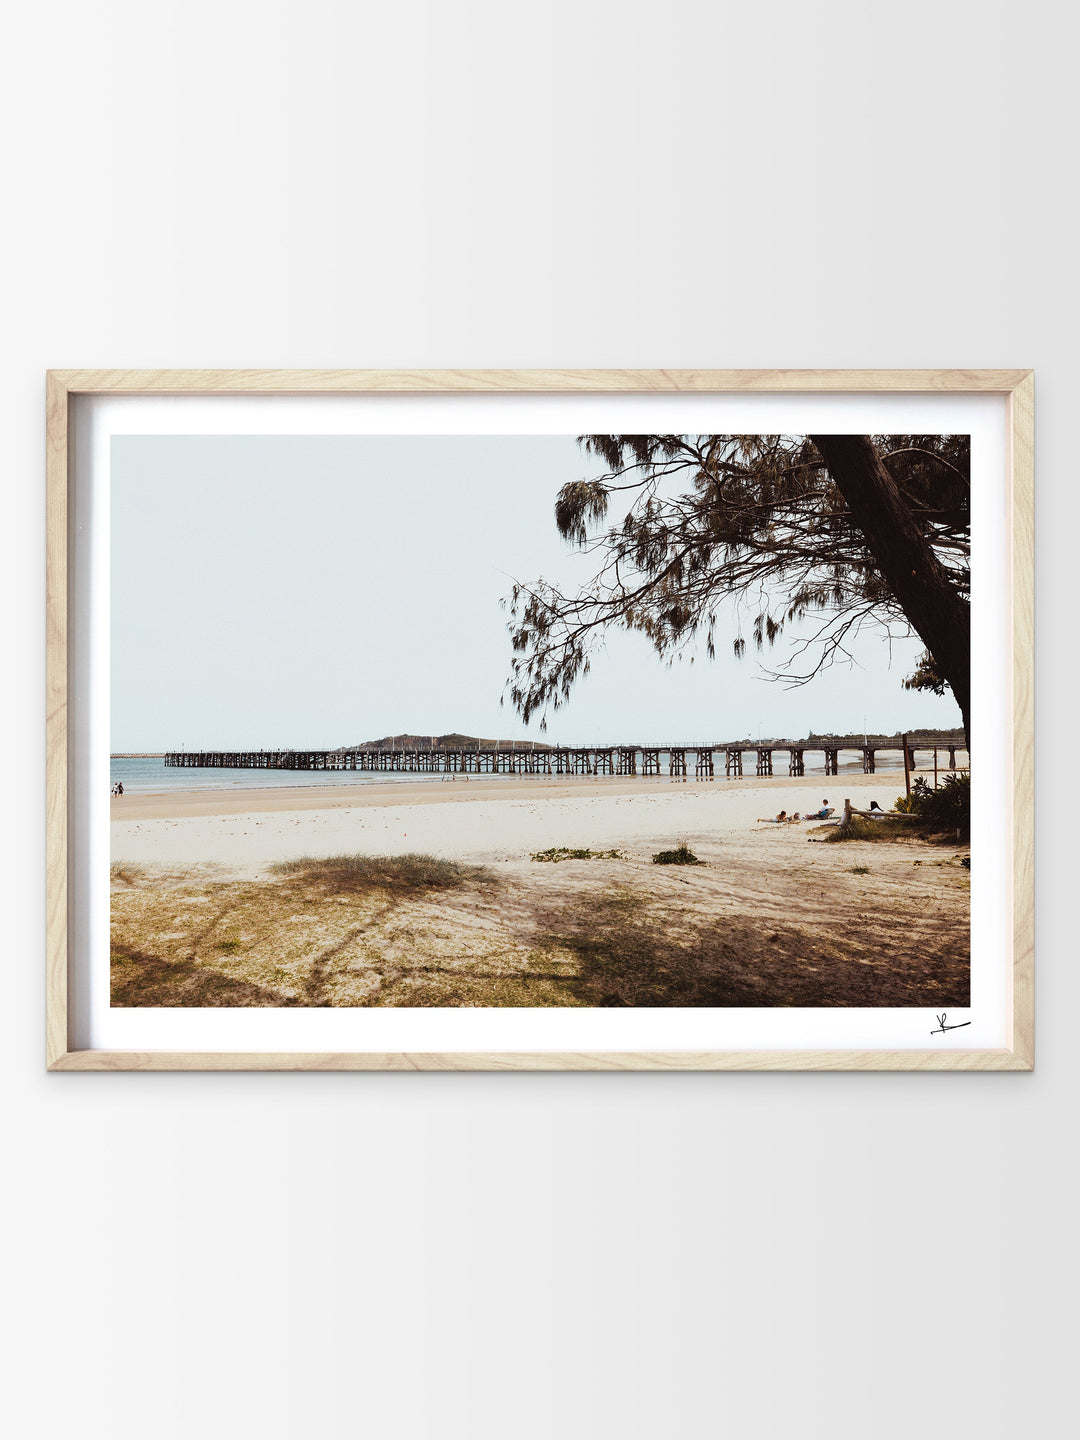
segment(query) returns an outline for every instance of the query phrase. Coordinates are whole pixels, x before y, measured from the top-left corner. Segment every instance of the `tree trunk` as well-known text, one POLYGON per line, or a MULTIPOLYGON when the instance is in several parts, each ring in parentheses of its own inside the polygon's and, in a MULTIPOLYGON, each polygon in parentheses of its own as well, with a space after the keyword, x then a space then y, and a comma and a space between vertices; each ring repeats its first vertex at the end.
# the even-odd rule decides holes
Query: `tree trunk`
POLYGON ((958 593, 909 509, 900 490, 877 455, 867 435, 811 435, 812 439, 841 493, 887 584, 949 685, 962 713, 966 733, 969 720, 970 680, 970 606, 958 593))

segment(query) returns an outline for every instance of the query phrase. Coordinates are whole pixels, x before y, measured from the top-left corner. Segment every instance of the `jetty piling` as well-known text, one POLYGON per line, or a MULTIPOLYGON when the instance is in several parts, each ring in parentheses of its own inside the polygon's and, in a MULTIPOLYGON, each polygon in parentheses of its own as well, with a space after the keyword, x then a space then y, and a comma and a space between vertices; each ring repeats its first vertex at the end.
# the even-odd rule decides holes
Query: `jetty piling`
POLYGON ((822 756, 825 776, 838 776, 841 751, 861 758, 863 774, 876 774, 878 755, 892 753, 902 755, 906 789, 917 766, 917 751, 932 752, 936 784, 943 752, 948 754, 948 772, 957 772, 957 753, 969 750, 963 732, 922 736, 914 735, 851 737, 815 737, 812 741, 706 742, 665 746, 636 744, 544 747, 460 746, 388 749, 364 747, 327 751, 306 750, 176 751, 165 754, 165 766, 195 769, 245 769, 299 772, 430 773, 461 774, 625 776, 688 778, 692 755, 694 779, 712 781, 718 772, 717 756, 724 755, 723 774, 730 779, 744 776, 744 754, 753 754, 756 776, 767 778, 776 774, 776 755, 787 756, 787 775, 800 778, 806 774, 806 753, 822 756))

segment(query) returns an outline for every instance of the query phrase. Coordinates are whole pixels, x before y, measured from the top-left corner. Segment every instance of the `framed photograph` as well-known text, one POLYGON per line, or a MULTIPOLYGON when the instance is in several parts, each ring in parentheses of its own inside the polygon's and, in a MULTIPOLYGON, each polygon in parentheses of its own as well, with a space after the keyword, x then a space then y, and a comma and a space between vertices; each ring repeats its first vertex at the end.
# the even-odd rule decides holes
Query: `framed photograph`
POLYGON ((1030 371, 50 371, 47 383, 48 597, 48 893, 47 1062, 51 1069, 423 1070, 1030 1069, 1033 1063, 1033 378, 1030 371))

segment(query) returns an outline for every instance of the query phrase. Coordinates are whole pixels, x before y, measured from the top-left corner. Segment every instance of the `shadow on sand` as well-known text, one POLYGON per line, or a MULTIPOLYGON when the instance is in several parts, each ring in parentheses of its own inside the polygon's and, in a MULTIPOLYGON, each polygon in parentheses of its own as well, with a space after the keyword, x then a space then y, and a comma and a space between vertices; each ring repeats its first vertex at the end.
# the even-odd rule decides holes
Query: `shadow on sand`
POLYGON ((115 942, 111 950, 111 1006, 122 1007, 294 1007, 305 1003, 266 987, 233 979, 210 967, 190 960, 170 961, 115 942))
POLYGON ((630 891, 592 898, 589 906, 549 913, 540 948, 575 956, 579 974, 561 982, 579 1004, 603 1007, 921 1007, 937 1003, 962 1007, 969 1004, 969 961, 946 946, 941 951, 912 954, 899 935, 893 945, 879 937, 832 936, 791 925, 759 923, 742 918, 688 923, 685 914, 660 912, 630 891))

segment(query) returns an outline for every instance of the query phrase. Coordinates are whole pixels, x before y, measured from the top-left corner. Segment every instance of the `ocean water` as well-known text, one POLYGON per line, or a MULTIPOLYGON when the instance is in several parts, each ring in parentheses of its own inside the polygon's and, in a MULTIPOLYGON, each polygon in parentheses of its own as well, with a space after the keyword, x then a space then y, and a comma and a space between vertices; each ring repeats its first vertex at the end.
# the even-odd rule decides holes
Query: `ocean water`
MULTIPOLYGON (((269 789, 287 787, 358 786, 408 784, 451 784, 450 777, 439 774, 245 770, 241 769, 199 769, 165 766, 163 758, 111 759, 111 783, 123 782, 125 792, 255 789, 269 789)), ((841 751, 839 758, 840 775, 862 775, 862 753, 841 751)), ((903 772, 903 757, 898 753, 877 756, 877 772, 903 772)), ((807 751, 805 769, 806 776, 824 776, 824 755, 807 751)), ((779 754, 774 757, 775 780, 787 779, 787 757, 779 754)), ((919 774, 932 774, 932 753, 919 751, 919 774)), ((745 753, 743 779, 754 777, 755 756, 745 753)), ((494 777, 472 775, 469 783, 482 785, 494 777)), ((948 751, 939 751, 939 774, 944 771, 948 751)), ((715 783, 729 783, 723 773, 721 756, 720 767, 715 783)), ((661 755, 662 777, 667 775, 667 756, 661 755)), ((967 764, 967 752, 957 754, 958 763, 967 764)), ((465 777, 459 775, 455 783, 463 783, 465 777)), ((585 777, 551 777, 566 779, 585 777)))
POLYGON ((125 792, 251 789, 381 784, 439 782, 445 777, 437 774, 414 774, 302 771, 276 771, 218 768, 167 767, 162 758, 146 758, 126 759, 113 757, 110 763, 111 783, 123 782, 125 792))

